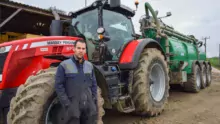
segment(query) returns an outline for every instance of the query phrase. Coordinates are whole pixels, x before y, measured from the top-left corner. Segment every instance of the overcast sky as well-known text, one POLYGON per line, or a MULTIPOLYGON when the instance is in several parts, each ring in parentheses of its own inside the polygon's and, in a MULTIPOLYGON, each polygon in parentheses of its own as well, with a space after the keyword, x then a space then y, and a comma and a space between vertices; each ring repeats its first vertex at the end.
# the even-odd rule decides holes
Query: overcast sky
MULTIPOLYGON (((147 1, 152 5, 154 9, 159 11, 159 16, 165 15, 167 11, 172 11, 172 16, 168 18, 162 19, 165 23, 174 27, 178 31, 187 35, 192 34, 201 41, 202 37, 209 36, 211 37, 207 42, 207 53, 208 57, 219 56, 220 32, 220 1, 218 0, 139 0, 140 3, 138 9, 134 18, 133 19, 134 24, 137 32, 139 31, 139 20, 140 16, 144 14, 144 2, 147 1)), ((35 6, 42 8, 48 8, 52 6, 56 6, 58 8, 68 12, 70 11, 74 11, 81 8, 85 6, 84 0, 29 0, 12 0, 19 2, 35 6)), ((122 4, 126 5, 135 10, 134 1, 136 0, 121 0, 122 4)), ((95 0, 87 0, 87 4, 91 4, 95 0)))

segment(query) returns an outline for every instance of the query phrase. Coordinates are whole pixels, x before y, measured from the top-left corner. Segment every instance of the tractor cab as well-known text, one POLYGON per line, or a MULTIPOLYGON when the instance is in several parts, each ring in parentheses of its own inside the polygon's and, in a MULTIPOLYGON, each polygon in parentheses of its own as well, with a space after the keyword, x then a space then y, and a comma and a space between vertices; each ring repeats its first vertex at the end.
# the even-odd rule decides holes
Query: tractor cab
POLYGON ((120 52, 124 45, 130 41, 134 40, 133 33, 134 35, 134 30, 133 25, 131 19, 134 15, 134 11, 127 7, 120 5, 120 1, 115 0, 111 0, 109 4, 107 0, 97 0, 89 6, 75 12, 71 12, 72 20, 68 20, 69 24, 66 28, 66 35, 80 37, 86 40, 87 46, 87 53, 89 61, 95 61, 103 63, 105 61, 118 61, 120 56, 120 52))

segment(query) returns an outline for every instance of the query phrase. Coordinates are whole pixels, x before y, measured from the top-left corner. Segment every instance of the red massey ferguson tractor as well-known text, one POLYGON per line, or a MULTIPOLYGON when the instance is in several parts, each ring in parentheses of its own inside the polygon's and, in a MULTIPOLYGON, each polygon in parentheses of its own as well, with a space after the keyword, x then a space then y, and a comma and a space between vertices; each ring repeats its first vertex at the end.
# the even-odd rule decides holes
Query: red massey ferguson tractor
POLYGON ((0 55, 0 61, 1 59, 0 67, 1 65, 0 72, 1 72, 0 79, 0 94, 1 122, 4 116, 6 116, 7 110, 8 107, 11 99, 13 97, 21 91, 17 90, 18 86, 23 87, 25 86, 21 85, 26 82, 28 78, 31 79, 32 75, 36 75, 39 70, 47 69, 59 63, 59 60, 51 59, 44 58, 44 56, 51 55, 51 54, 56 55, 56 54, 60 55, 64 55, 68 56, 73 54, 73 47, 74 41, 78 39, 79 38, 70 37, 58 36, 54 36, 52 37, 46 37, 31 39, 19 40, 11 42, 1 44, 0 47, 1 54, 0 55))
POLYGON ((92 5, 71 14, 73 20, 53 20, 51 26, 51 36, 26 40, 22 40, 1 45, 1 55, 0 53, 1 65, 0 102, 7 106, 10 101, 10 109, 7 115, 8 124, 50 124, 63 123, 64 115, 54 90, 54 79, 56 68, 60 62, 66 59, 74 53, 72 44, 75 40, 80 39, 86 40, 87 46, 87 53, 86 58, 94 64, 95 71, 99 88, 98 89, 98 103, 99 113, 98 124, 102 124, 102 117, 105 113, 103 108, 108 109, 116 109, 121 112, 126 113, 134 113, 138 115, 142 115, 155 116, 161 113, 167 100, 169 93, 169 84, 168 69, 165 55, 157 40, 149 39, 139 39, 135 33, 131 18, 135 14, 133 10, 120 4, 120 0, 111 0, 109 5, 108 0, 96 0, 92 5))

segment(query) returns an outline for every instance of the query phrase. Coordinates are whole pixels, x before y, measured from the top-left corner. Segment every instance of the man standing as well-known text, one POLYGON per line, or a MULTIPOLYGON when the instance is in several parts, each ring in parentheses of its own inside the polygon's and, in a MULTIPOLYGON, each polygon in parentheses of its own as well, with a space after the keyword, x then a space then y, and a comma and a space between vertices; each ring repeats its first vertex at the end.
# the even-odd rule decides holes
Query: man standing
POLYGON ((60 63, 57 70, 55 81, 55 89, 59 99, 66 111, 67 109, 68 118, 66 124, 96 124, 97 108, 97 84, 94 73, 93 66, 90 62, 87 61, 83 58, 86 52, 86 44, 83 40, 79 40, 75 42, 74 49, 74 54, 71 58, 60 63))

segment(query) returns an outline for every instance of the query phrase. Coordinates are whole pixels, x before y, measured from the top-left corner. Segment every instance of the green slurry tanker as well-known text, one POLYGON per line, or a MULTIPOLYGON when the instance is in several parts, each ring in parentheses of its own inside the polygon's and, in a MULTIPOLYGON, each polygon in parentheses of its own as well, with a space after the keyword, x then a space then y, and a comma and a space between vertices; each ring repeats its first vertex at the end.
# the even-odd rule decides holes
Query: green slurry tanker
MULTIPOLYGON (((158 12, 153 10, 149 3, 145 3, 145 7, 146 13, 145 17, 140 20, 141 28, 142 35, 141 38, 150 38, 154 39, 158 41, 162 47, 163 50, 166 55, 166 60, 169 66, 170 84, 181 84, 185 90, 185 91, 194 92, 199 92, 200 90, 201 89, 206 87, 210 85, 211 81, 211 66, 210 62, 206 61, 206 55, 202 47, 204 47, 202 42, 197 40, 193 35, 191 35, 187 36, 176 31, 171 27, 163 23, 161 19, 157 17, 158 12), (151 14, 153 16, 150 16, 150 12, 151 14)), ((172 14, 168 11, 167 16, 169 16, 172 14)))
MULTIPOLYGON (((4 69, 2 81, 0 85, 0 100, 4 101, 9 100, 7 90, 14 88, 14 92, 13 97, 10 101, 10 109, 7 115, 8 124, 48 124, 65 123, 66 114, 60 105, 54 89, 54 79, 57 67, 60 63, 73 55, 73 44, 76 40, 81 39, 85 40, 87 44, 87 53, 85 58, 93 63, 98 86, 97 103, 98 107, 98 124, 103 124, 102 118, 105 113, 104 109, 115 109, 123 113, 132 113, 143 116, 157 116, 162 112, 168 100, 169 94, 169 88, 171 84, 179 84, 188 92, 198 93, 202 89, 211 85, 211 64, 206 61, 206 56, 203 50, 204 44, 197 40, 193 35, 187 36, 174 30, 173 28, 163 23, 161 17, 157 17, 157 12, 153 10, 149 3, 145 3, 146 15, 140 19, 140 27, 141 35, 136 34, 131 19, 135 14, 134 10, 120 4, 120 0, 110 0, 110 4, 105 0, 97 0, 91 5, 70 14, 72 20, 59 20, 59 16, 54 10, 53 13, 56 20, 53 20, 50 27, 51 36, 32 39, 23 40, 2 45, 1 47, 7 47, 9 54, 4 69), (12 68, 7 70, 8 63, 13 62, 17 62, 21 65, 28 65, 23 69, 17 68, 20 66, 9 66, 12 68), (27 49, 17 49, 17 45, 23 46, 27 45, 27 49), (17 78, 10 78, 16 72, 17 78), (12 49, 8 49, 8 45, 12 45, 12 49), (64 26, 67 29, 63 30, 64 26)), ((168 17, 172 13, 167 13, 168 17)))

